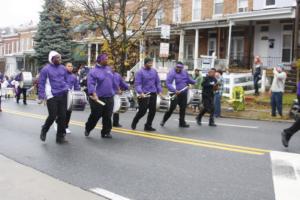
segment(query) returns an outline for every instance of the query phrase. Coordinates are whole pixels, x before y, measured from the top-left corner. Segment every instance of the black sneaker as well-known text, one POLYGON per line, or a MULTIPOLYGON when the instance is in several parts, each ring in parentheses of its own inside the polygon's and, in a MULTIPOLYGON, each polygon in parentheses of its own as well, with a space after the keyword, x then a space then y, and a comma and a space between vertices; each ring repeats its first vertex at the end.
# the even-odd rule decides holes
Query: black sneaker
POLYGON ((214 123, 209 123, 209 126, 215 127, 218 126, 214 123))
POLYGON ((281 134, 282 138, 282 142, 283 146, 287 148, 288 146, 289 140, 288 139, 285 131, 284 130, 281 134))
POLYGON ((202 125, 201 118, 200 119, 197 115, 196 120, 197 123, 200 127, 202 125))
POLYGON ((108 134, 101 134, 102 139, 103 138, 107 138, 108 139, 112 138, 112 136, 109 132, 108 134))
POLYGON ((136 125, 138 124, 132 122, 131 127, 132 130, 135 130, 136 129, 136 125))
POLYGON ((60 138, 56 138, 56 143, 60 144, 64 144, 69 142, 64 138, 66 137, 58 137, 60 138))
POLYGON ((182 124, 178 126, 181 128, 189 128, 191 126, 188 124, 182 124))
POLYGON ((145 126, 144 131, 155 131, 157 130, 152 127, 146 127, 145 126))
POLYGON ((122 127, 122 125, 120 124, 117 124, 113 125, 113 127, 122 127))
POLYGON ((90 132, 89 132, 86 130, 85 130, 84 134, 87 138, 89 136, 90 132))
POLYGON ((44 141, 46 140, 46 135, 47 133, 42 130, 40 136, 41 141, 45 142, 44 141))

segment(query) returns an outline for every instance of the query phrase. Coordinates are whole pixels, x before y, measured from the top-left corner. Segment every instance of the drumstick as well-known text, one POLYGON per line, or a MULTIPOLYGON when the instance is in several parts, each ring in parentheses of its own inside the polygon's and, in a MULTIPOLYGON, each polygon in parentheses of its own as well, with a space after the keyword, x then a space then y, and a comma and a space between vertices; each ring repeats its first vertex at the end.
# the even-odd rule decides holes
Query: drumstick
MULTIPOLYGON (((190 87, 188 86, 185 87, 178 92, 180 93, 184 91, 190 87)), ((174 100, 176 97, 176 95, 174 95, 169 99, 174 100)), ((174 94, 173 92, 172 94, 174 94)))
POLYGON ((105 106, 106 104, 102 101, 98 99, 94 99, 93 95, 92 97, 91 95, 90 98, 99 104, 105 106))
MULTIPOLYGON (((150 97, 150 93, 152 92, 149 92, 145 94, 144 97, 150 97)), ((138 98, 141 98, 141 95, 139 95, 138 98)))

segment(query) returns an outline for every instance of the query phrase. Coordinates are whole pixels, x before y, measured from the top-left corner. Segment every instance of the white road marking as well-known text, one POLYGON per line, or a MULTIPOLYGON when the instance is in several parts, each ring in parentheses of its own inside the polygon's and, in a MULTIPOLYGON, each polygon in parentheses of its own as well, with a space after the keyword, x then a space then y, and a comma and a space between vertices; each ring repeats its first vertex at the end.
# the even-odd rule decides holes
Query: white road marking
POLYGON ((272 167, 273 180, 275 195, 275 200, 299 200, 300 198, 300 155, 298 154, 289 153, 272 151, 270 154, 271 155, 272 167))
MULTIPOLYGON (((232 127, 243 128, 254 129, 258 129, 258 127, 256 126, 250 126, 238 125, 234 124, 220 123, 217 122, 216 124, 222 126, 232 127)), ((196 121, 189 120, 185 120, 187 121, 185 122, 196 123, 196 121)), ((203 122, 201 123, 208 124, 208 122, 207 122, 203 122)), ((174 119, 174 120, 178 121, 178 119, 174 119)))
POLYGON ((90 191, 103 197, 109 200, 131 200, 127 198, 126 198, 111 192, 100 188, 93 188, 89 189, 90 191))

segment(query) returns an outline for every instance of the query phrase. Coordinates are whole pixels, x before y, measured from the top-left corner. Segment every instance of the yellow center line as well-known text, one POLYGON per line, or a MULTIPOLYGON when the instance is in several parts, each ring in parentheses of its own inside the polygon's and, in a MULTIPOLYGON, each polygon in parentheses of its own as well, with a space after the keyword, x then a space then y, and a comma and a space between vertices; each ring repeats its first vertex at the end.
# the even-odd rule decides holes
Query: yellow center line
MULTIPOLYGON (((173 142, 178 143, 191 145, 222 150, 241 153, 256 155, 263 155, 270 152, 270 150, 241 146, 215 142, 200 140, 174 136, 156 133, 152 133, 140 131, 132 130, 121 128, 113 128, 112 131, 118 133, 137 136, 146 138, 157 139, 157 140, 173 142)), ((32 113, 21 112, 17 111, 9 110, 5 109, 4 112, 21 116, 29 117, 39 119, 46 119, 46 116, 32 113)), ((85 123, 80 121, 71 120, 69 124, 85 127, 85 123)), ((101 126, 97 125, 95 129, 101 129, 101 126)))

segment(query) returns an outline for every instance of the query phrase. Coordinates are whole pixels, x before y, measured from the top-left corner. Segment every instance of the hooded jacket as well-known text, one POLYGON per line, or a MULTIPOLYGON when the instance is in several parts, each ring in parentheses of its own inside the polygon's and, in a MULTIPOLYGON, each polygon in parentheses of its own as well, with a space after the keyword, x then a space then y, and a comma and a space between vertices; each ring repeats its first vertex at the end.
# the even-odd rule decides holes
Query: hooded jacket
POLYGON ((64 65, 58 64, 60 65, 57 65, 53 64, 52 60, 54 56, 61 55, 55 51, 51 51, 49 54, 49 64, 45 65, 41 71, 40 73, 39 82, 39 99, 49 99, 56 96, 60 96, 65 94, 68 92, 67 75, 68 75, 64 65))

